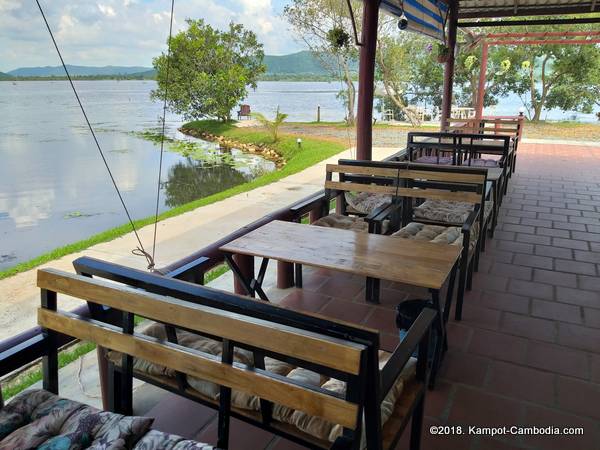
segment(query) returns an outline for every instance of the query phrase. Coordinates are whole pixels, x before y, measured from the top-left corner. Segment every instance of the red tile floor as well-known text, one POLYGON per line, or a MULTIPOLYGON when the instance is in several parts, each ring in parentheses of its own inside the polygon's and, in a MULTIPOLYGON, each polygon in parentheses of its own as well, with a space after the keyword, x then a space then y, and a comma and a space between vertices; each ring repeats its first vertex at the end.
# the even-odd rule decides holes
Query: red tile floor
MULTIPOLYGON (((451 318, 448 325, 449 350, 445 358, 437 387, 427 395, 423 448, 428 450, 463 449, 467 450, 522 449, 600 450, 600 218, 600 147, 535 144, 521 144, 516 172, 512 179, 501 209, 497 230, 481 259, 479 272, 474 277, 473 288, 466 296, 462 322, 456 322, 451 318), (584 427, 584 436, 511 435, 499 436, 466 435, 468 425, 487 427, 509 426, 566 427, 584 427), (431 435, 428 429, 431 425, 461 425, 463 435, 431 435)), ((364 324, 381 330, 385 347, 391 347, 398 341, 393 310, 404 299, 424 296, 424 292, 384 282, 380 306, 365 305, 364 300, 364 280, 322 270, 306 270, 303 290, 294 289, 281 301, 284 305, 364 324)), ((161 414, 157 426, 214 443, 216 423, 212 412, 170 397, 157 406, 161 414), (196 425, 193 432, 175 417, 182 414, 167 414, 170 407, 176 412, 191 408, 196 425)), ((247 425, 236 422, 232 429, 232 449, 291 449, 300 447, 247 425)), ((409 448, 405 435, 397 449, 409 448)))

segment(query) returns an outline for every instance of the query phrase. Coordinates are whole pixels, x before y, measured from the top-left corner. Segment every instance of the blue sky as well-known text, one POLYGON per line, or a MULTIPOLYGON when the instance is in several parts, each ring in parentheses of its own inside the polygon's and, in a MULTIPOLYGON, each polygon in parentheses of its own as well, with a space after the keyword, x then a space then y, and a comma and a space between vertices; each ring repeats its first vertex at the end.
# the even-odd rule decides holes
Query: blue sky
MULTIPOLYGON (((164 50, 168 29, 170 0, 40 0, 68 64, 150 66, 152 58, 164 50)), ((302 46, 294 39, 280 13, 288 0, 175 0, 175 29, 182 29, 186 18, 202 18, 216 27, 225 27, 231 21, 239 22, 255 32, 269 54, 285 54, 300 50, 302 46)), ((0 71, 8 71, 18 67, 33 66, 58 65, 58 60, 34 0, 0 0, 0 71)))

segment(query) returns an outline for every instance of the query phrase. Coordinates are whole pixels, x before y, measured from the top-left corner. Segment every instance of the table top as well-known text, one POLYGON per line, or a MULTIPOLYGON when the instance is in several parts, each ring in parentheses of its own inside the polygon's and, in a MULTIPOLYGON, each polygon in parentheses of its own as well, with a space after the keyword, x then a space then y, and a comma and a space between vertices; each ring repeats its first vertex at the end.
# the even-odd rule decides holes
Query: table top
POLYGON ((234 254, 241 254, 312 266, 397 282, 415 286, 441 290, 460 254, 462 247, 458 246, 425 242, 380 235, 280 221, 273 221, 221 247, 221 251, 234 254))

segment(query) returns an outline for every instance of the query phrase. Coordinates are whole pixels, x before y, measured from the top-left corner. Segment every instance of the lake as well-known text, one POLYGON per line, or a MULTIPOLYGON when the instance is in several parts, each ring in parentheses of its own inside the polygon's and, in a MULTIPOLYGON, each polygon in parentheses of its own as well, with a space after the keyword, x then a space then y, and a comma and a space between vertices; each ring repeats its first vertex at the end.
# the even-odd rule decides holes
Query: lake
MULTIPOLYGON (((63 81, 0 83, 0 115, 2 122, 0 129, 0 271, 63 245, 77 241, 126 222, 126 218, 68 84, 63 81)), ((159 149, 156 144, 138 137, 135 133, 159 127, 162 105, 149 99, 149 94, 156 84, 152 81, 79 81, 77 87, 125 200, 134 218, 145 218, 154 213, 159 158, 159 149)), ((215 164, 190 159, 174 152, 165 152, 161 187, 160 211, 209 195, 252 179, 274 168, 273 164, 255 155, 244 154, 234 149, 227 158, 230 163, 215 164)), ((256 91, 251 92, 246 100, 254 110, 271 115, 279 105, 290 121, 316 121, 316 109, 320 104, 322 121, 338 121, 344 118, 344 106, 335 96, 341 87, 339 82, 260 82, 256 91)), ((515 114, 520 106, 519 98, 509 97, 490 113, 504 115, 515 114)), ((180 117, 168 114, 166 123, 169 137, 191 140, 176 131, 182 122, 180 117)), ((572 113, 549 111, 544 117, 551 119, 571 118, 572 113)), ((223 153, 213 144, 195 140, 209 152, 223 153)), ((578 120, 595 121, 595 116, 578 114, 578 120)))
MULTIPOLYGON (((0 83, 0 220, 0 271, 58 247, 77 241, 127 222, 126 217, 71 91, 66 82, 36 82, 0 83)), ((160 148, 155 144, 139 137, 135 133, 160 126, 161 104, 150 101, 149 94, 155 83, 142 81, 95 81, 77 83, 77 87, 122 194, 134 219, 154 215, 160 148)), ((227 164, 193 160, 174 152, 164 152, 160 212, 248 181, 274 168, 274 163, 233 149, 227 159, 227 164)), ((177 133, 182 119, 171 115, 166 118, 169 137, 193 140, 177 133)), ((196 140, 210 152, 218 154, 222 151, 213 144, 196 140)))

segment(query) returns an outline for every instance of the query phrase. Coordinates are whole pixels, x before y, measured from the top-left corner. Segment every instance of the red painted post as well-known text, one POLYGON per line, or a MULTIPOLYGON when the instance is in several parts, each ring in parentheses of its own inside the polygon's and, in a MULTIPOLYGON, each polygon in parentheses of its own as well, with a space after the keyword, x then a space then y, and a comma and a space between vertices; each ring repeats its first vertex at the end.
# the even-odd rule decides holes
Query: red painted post
MULTIPOLYGON (((247 279, 254 276, 254 259, 252 256, 242 255, 237 254, 233 256, 234 260, 240 269, 244 277, 247 279)), ((236 294, 247 295, 246 290, 236 277, 234 277, 234 291, 236 294)))
POLYGON ((449 58, 445 64, 444 73, 443 95, 442 104, 441 121, 440 125, 442 130, 447 126, 448 120, 451 116, 451 112, 453 92, 453 86, 455 59, 455 50, 457 35, 458 11, 458 3, 455 1, 450 4, 448 22, 448 33, 447 46, 451 49, 449 58))
POLYGON ((286 289, 294 286, 294 266, 293 264, 281 261, 277 261, 277 288, 282 289, 286 289))
POLYGON ((478 87, 478 95, 476 109, 476 119, 480 120, 483 115, 485 88, 486 78, 488 59, 488 54, 489 44, 485 41, 482 46, 482 53, 480 69, 480 73, 478 87))
POLYGON ((373 109, 375 66, 378 20, 380 0, 365 0, 364 5, 362 35, 361 39, 362 43, 360 50, 359 85, 358 100, 357 125, 357 154, 356 156, 358 160, 372 160, 372 129, 373 109))

